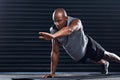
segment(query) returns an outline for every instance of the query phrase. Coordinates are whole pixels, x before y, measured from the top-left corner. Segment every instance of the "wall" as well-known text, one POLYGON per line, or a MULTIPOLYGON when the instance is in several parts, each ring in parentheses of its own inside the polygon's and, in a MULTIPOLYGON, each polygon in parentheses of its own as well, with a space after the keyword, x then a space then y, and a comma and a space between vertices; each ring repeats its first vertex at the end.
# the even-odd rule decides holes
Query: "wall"
MULTIPOLYGON (((77 17, 81 19, 84 26, 84 28, 85 32, 91 36, 98 42, 107 50, 113 52, 114 52, 120 56, 120 20, 120 1, 118 0, 72 0, 74 1, 64 0, 0 0, 0 71, 3 72, 12 72, 17 71, 21 72, 25 71, 26 72, 33 71, 40 72, 45 71, 49 72, 50 61, 51 41, 47 41, 41 40, 38 39, 38 32, 40 31, 44 31, 49 32, 49 29, 53 23, 52 20, 52 13, 55 9, 60 7, 66 9, 66 12, 67 10, 69 16, 77 17)), ((68 56, 62 48, 61 47, 60 59, 57 71, 100 71, 100 65, 92 64, 91 63, 85 64, 81 64, 74 61, 68 56)), ((120 71, 120 65, 116 63, 112 62, 111 63, 110 67, 110 71, 120 71)))

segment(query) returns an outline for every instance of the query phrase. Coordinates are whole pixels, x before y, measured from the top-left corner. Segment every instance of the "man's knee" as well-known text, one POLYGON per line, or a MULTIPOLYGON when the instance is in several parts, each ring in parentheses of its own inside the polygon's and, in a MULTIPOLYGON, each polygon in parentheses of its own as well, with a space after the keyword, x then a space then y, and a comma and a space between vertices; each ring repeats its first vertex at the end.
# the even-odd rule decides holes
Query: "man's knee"
POLYGON ((103 59, 108 60, 110 59, 110 55, 111 53, 107 51, 105 51, 104 54, 103 59))

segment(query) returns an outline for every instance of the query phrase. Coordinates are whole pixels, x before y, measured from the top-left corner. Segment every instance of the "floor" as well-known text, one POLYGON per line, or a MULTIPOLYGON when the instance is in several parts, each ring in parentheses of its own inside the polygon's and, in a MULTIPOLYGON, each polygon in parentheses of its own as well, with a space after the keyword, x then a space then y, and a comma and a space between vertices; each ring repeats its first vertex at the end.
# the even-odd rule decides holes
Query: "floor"
POLYGON ((116 72, 112 72, 108 74, 110 75, 101 75, 100 73, 96 72, 58 72, 56 73, 56 77, 54 78, 49 78, 45 79, 41 78, 44 74, 49 74, 46 72, 4 72, 2 73, 1 71, 0 76, 0 80, 120 80, 120 73, 116 72))

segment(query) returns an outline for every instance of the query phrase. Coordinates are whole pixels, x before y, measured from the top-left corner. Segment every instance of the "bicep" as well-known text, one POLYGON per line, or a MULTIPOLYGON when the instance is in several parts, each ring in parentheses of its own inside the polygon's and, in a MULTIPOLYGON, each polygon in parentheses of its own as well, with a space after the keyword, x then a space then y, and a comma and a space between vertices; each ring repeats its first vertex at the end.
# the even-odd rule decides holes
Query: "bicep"
POLYGON ((76 31, 82 28, 83 27, 80 19, 74 19, 70 24, 69 28, 73 31, 71 32, 76 31))

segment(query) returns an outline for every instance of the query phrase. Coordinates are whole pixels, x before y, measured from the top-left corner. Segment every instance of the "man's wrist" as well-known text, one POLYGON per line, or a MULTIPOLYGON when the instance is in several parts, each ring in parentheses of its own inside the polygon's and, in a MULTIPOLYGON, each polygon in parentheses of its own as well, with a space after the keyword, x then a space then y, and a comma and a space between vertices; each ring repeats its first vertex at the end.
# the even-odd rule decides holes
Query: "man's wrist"
POLYGON ((50 74, 55 74, 55 72, 50 72, 50 74))
POLYGON ((55 39, 57 37, 53 34, 52 33, 52 38, 55 39))

